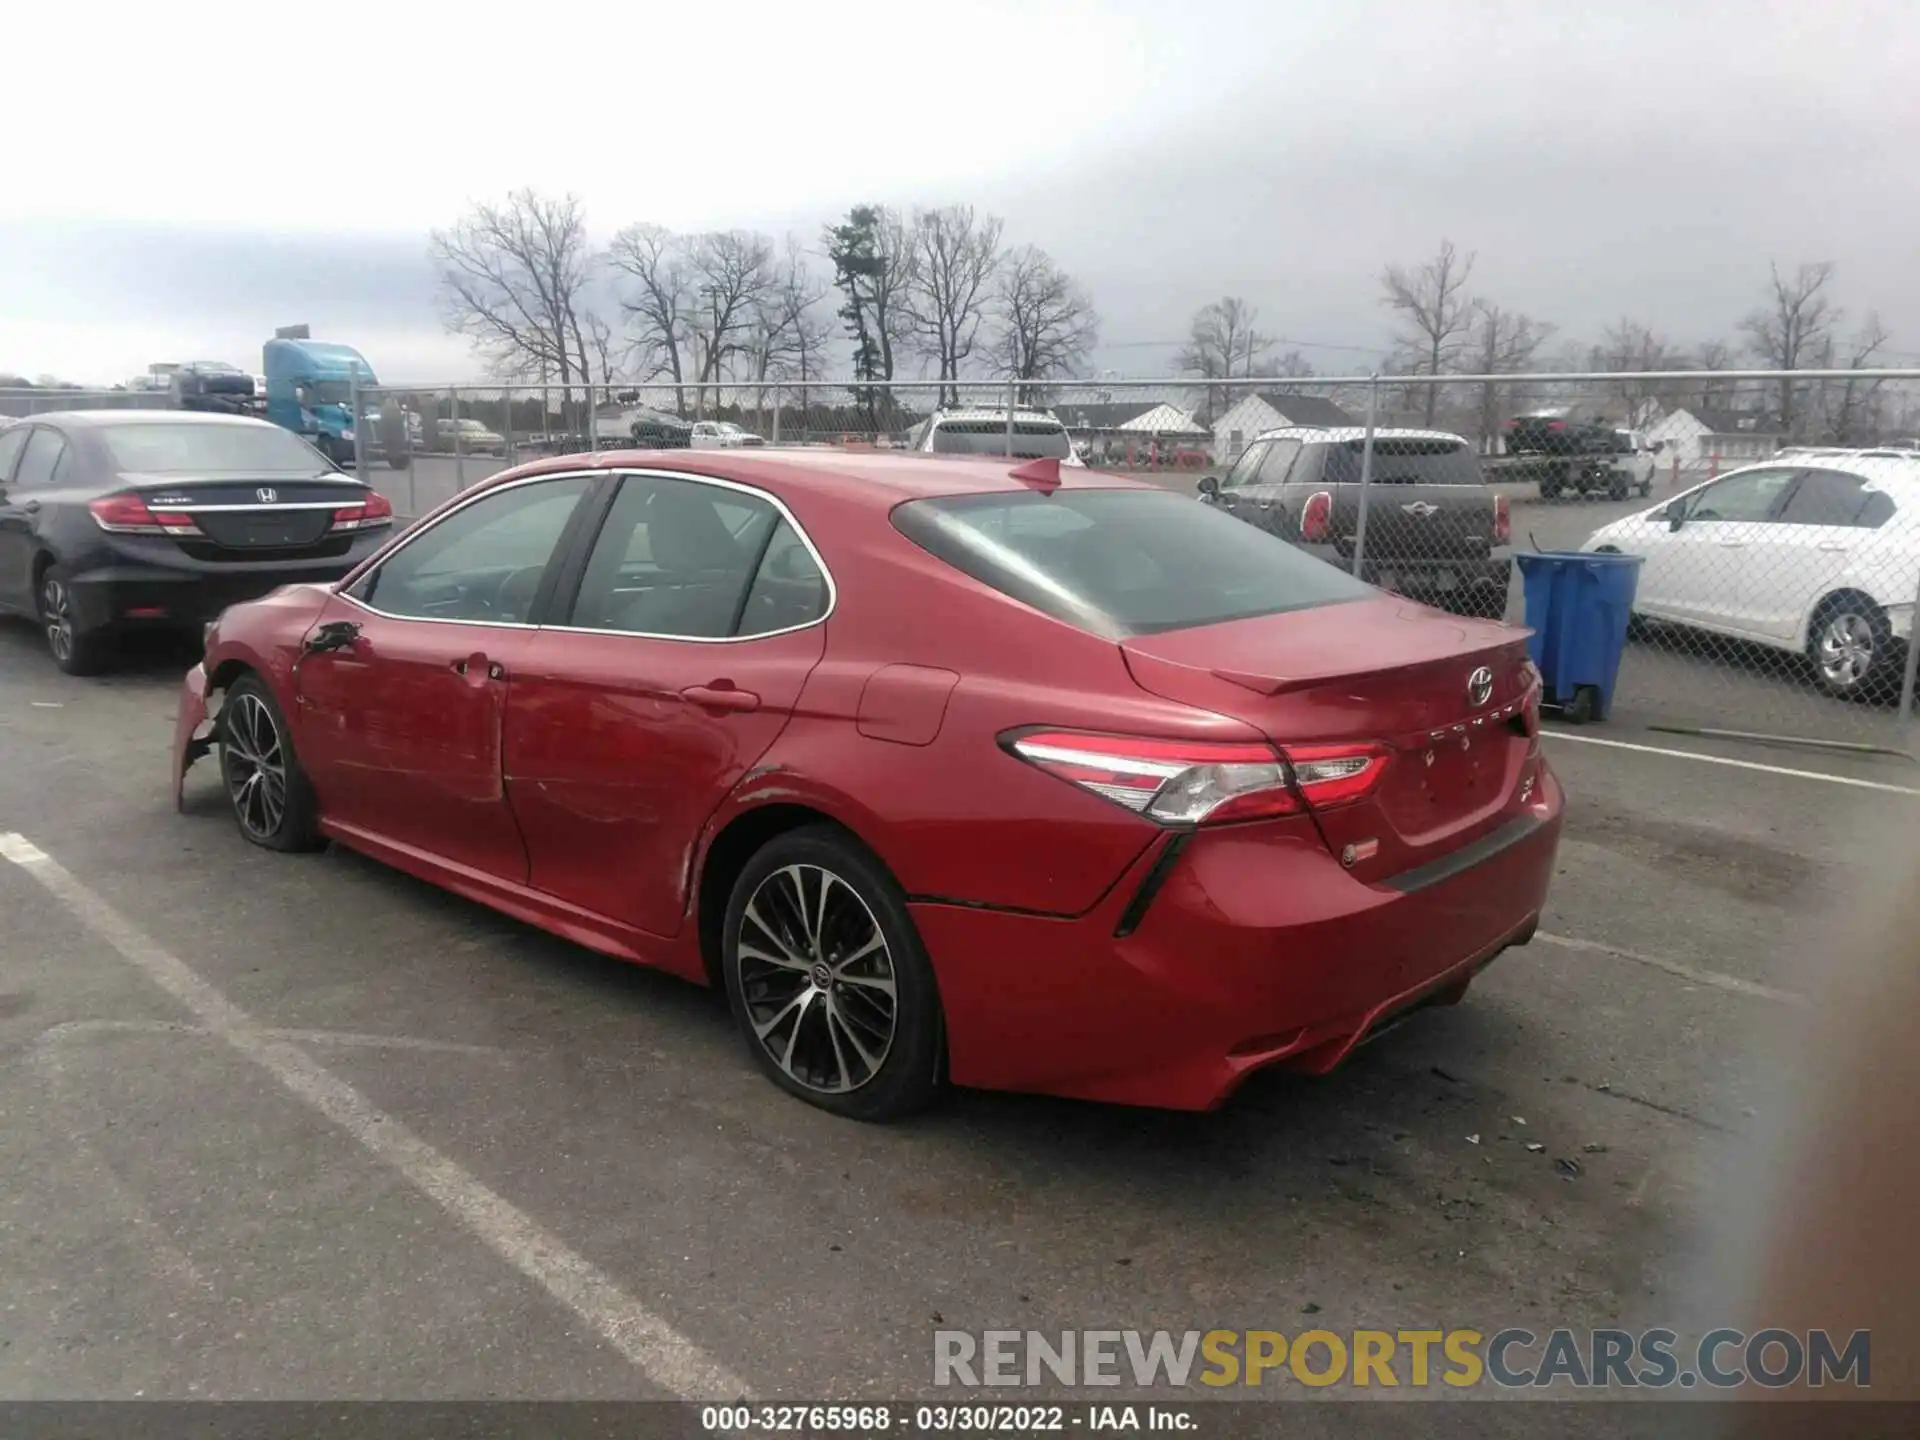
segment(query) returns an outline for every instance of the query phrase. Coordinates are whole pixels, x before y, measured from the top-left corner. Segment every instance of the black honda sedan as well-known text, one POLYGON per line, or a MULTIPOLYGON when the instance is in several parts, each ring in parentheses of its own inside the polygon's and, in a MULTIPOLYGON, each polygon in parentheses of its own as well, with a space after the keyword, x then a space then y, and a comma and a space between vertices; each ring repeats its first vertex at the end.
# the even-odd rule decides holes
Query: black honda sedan
POLYGON ((259 420, 193 412, 122 410, 39 414, 0 430, 0 609, 38 622, 57 666, 73 675, 97 671, 110 659, 116 636, 138 628, 198 631, 228 605, 263 595, 284 584, 337 580, 387 537, 393 519, 390 502, 286 430, 259 420))

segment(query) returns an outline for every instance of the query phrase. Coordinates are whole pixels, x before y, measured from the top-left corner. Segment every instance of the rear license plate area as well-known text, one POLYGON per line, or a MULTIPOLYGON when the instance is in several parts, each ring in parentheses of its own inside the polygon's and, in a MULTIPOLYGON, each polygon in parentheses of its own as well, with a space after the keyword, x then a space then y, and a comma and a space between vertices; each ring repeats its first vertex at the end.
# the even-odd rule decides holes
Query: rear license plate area
POLYGON ((1445 593, 1455 590, 1459 583, 1456 573, 1451 569, 1439 568, 1415 568, 1382 571, 1376 583, 1382 588, 1407 593, 1445 593))

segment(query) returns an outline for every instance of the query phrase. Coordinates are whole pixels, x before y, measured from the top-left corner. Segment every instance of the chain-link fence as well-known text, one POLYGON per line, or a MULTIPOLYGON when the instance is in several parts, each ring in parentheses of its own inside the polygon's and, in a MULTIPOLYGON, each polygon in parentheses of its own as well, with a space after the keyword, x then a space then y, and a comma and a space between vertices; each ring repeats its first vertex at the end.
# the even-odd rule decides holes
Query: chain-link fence
MULTIPOLYGON (((501 469, 543 455, 612 450, 747 450, 800 446, 1025 456, 1045 454, 1193 494, 1375 584, 1457 613, 1521 620, 1525 597, 1511 557, 1520 550, 1612 550, 1641 557, 1634 622, 1614 701, 1616 723, 1731 732, 1906 751, 1914 681, 1909 641, 1920 578, 1920 370, 1410 377, 1190 379, 1029 383, 780 379, 751 383, 367 387, 354 390, 352 461, 408 516, 417 516, 501 469)), ((179 405, 167 392, 0 392, 0 416, 22 418, 57 409, 179 405)))

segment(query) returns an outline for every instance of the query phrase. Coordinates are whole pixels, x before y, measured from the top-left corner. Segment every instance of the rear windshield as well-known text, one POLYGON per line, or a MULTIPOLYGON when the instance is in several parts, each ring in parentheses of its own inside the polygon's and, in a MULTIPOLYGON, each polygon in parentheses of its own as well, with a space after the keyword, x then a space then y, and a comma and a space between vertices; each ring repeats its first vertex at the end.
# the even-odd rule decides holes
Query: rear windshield
MULTIPOLYGON (((1423 485, 1481 485, 1482 478, 1475 455, 1459 440, 1396 439, 1382 436, 1375 440, 1370 479, 1372 483, 1423 485)), ((1357 439, 1330 445, 1322 483, 1359 483, 1361 475, 1364 440, 1357 439)))
POLYGON ((1016 600, 1086 631, 1118 639, 1320 606, 1370 596, 1373 589, 1269 533, 1198 501, 1163 491, 1079 490, 990 494, 906 502, 892 512, 899 531, 943 561, 1016 600))
POLYGON ((319 454, 288 431, 271 426, 246 423, 231 424, 144 422, 101 427, 99 432, 117 470, 144 473, 180 473, 242 471, 316 475, 332 468, 319 454))
MULTIPOLYGON (((937 453, 1006 455, 1007 427, 1004 421, 944 421, 934 428, 932 449, 937 453)), ((1013 451, 1015 458, 1067 458, 1070 453, 1069 439, 1064 428, 1058 424, 1015 423, 1013 451)))

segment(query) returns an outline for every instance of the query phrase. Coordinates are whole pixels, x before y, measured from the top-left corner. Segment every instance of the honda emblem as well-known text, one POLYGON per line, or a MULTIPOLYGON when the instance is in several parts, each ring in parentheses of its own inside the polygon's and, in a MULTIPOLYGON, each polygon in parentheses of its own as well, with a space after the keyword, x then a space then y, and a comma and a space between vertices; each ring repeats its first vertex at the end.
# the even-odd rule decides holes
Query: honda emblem
POLYGON ((261 487, 256 490, 257 499, 264 504, 271 504, 277 502, 277 491, 270 487, 261 487))
POLYGON ((1483 666, 1475 669, 1468 678, 1467 691, 1470 705, 1476 708, 1484 705, 1491 699, 1494 683, 1493 673, 1489 667, 1483 666))

